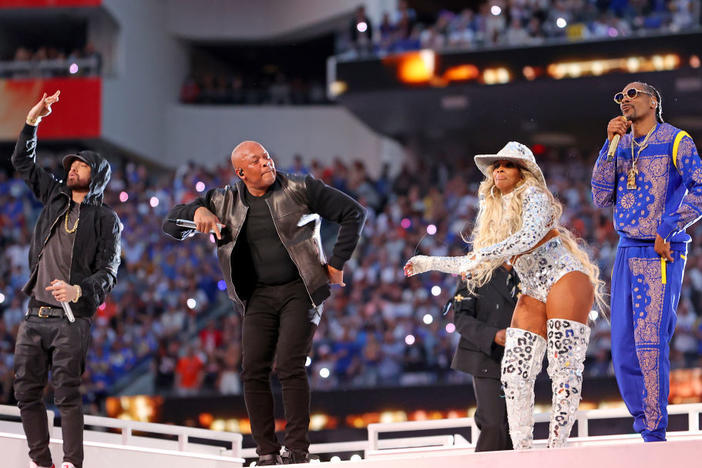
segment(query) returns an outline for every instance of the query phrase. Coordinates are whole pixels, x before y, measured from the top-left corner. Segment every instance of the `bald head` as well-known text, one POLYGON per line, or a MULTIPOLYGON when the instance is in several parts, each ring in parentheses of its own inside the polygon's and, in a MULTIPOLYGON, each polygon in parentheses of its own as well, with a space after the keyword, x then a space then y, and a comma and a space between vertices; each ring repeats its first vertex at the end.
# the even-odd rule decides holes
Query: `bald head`
POLYGON ((255 141, 243 141, 234 148, 231 155, 231 161, 237 175, 245 184, 251 193, 256 196, 260 196, 266 192, 271 185, 275 182, 276 174, 275 165, 269 154, 262 144, 255 141))
POLYGON ((234 148, 231 154, 231 161, 234 168, 237 169, 241 168, 244 159, 252 155, 268 154, 267 150, 259 142, 253 141, 243 141, 234 148))

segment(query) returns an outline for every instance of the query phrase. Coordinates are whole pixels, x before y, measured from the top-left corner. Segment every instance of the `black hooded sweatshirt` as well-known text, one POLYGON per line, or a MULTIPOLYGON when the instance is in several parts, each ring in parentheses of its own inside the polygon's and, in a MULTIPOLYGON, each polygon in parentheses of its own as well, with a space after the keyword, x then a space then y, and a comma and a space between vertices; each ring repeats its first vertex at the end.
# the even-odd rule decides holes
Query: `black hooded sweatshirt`
MULTIPOLYGON (((76 155, 67 157, 66 162, 76 157, 87 163, 91 169, 89 192, 82 203, 71 262, 69 284, 78 284, 83 292, 77 303, 71 305, 75 317, 91 317, 115 284, 120 260, 121 246, 120 242, 122 225, 116 213, 108 206, 103 203, 103 192, 110 179, 111 171, 109 163, 97 153, 90 151, 82 151, 76 155)), ((21 132, 12 157, 12 163, 15 169, 22 177, 37 198, 44 206, 38 218, 32 237, 29 252, 30 278, 22 291, 30 295, 36 282, 39 260, 55 224, 61 220, 70 206, 71 192, 64 181, 56 179, 52 174, 36 164, 37 127, 25 124, 21 132)))

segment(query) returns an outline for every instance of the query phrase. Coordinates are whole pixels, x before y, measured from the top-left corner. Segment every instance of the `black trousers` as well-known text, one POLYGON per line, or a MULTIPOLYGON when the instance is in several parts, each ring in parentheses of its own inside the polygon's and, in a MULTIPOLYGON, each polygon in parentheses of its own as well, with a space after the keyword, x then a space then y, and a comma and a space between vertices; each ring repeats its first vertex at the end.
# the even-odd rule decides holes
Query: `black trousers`
POLYGON ((247 304, 243 320, 242 345, 242 376, 246 406, 251 423, 252 433, 259 455, 278 453, 282 447, 275 436, 274 403, 270 380, 274 358, 277 375, 282 387, 283 401, 286 422, 284 445, 291 450, 308 451, 309 443, 308 431, 310 416, 310 389, 305 364, 316 328, 316 314, 303 283, 299 280, 284 285, 276 286, 260 286, 255 288, 247 304))
POLYGON ((474 418, 478 427, 481 431, 477 441, 475 451, 486 451, 509 450, 513 448, 509 432, 505 400, 501 387, 500 379, 478 377, 473 376, 473 387, 477 403, 477 407, 474 418))
POLYGON ((55 402, 60 412, 63 441, 64 461, 73 463, 77 468, 81 468, 83 461, 83 416, 80 386, 90 339, 90 318, 77 318, 74 323, 70 323, 64 318, 49 318, 29 317, 20 324, 15 349, 14 368, 15 372, 14 391, 20 409, 22 422, 29 448, 29 456, 38 466, 53 466, 49 446, 49 433, 45 406, 42 400, 43 391, 47 383, 49 369, 55 393, 55 402))

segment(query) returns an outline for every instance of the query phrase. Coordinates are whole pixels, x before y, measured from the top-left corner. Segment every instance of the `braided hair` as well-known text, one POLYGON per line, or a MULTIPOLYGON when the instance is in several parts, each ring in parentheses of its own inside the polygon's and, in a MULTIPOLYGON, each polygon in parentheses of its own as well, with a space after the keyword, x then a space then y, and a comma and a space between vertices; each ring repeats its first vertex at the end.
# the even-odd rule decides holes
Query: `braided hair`
POLYGON ((662 115, 662 98, 660 92, 653 86, 647 83, 643 82, 638 82, 641 84, 645 91, 649 92, 656 100, 657 105, 655 111, 656 116, 656 120, 660 123, 664 122, 662 115))

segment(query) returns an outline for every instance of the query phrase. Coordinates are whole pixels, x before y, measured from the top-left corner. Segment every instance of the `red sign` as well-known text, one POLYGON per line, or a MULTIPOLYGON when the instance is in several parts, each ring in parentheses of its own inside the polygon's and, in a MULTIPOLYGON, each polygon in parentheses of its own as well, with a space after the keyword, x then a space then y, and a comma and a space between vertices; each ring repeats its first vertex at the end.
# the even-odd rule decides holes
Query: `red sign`
POLYGON ((102 2, 102 0, 0 0, 0 8, 42 8, 65 7, 90 7, 99 6, 102 2))
POLYGON ((49 95, 61 90, 59 101, 52 107, 53 112, 41 122, 38 133, 39 138, 65 139, 96 138, 101 135, 101 78, 85 78, 17 79, 9 80, 0 80, 0 141, 15 141, 28 112, 39 100, 45 91, 49 95))

